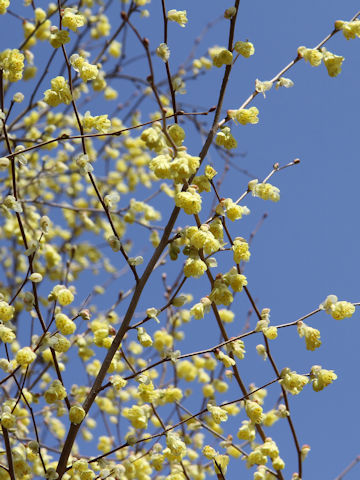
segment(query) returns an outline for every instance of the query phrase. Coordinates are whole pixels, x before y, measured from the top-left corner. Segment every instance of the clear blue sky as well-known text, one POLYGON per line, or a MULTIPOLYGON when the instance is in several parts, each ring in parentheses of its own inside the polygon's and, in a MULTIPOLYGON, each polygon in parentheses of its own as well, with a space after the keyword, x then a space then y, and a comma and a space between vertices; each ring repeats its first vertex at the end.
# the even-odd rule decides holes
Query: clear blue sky
MULTIPOLYGON (((339 33, 325 45, 331 52, 345 57, 341 74, 335 78, 329 77, 324 66, 314 68, 302 61, 285 74, 296 83, 292 89, 272 89, 265 99, 259 94, 252 104, 259 109, 259 124, 255 126, 233 126, 232 131, 238 142, 237 152, 246 155, 232 159, 234 163, 261 179, 267 175, 276 161, 283 165, 299 157, 301 164, 275 174, 270 181, 281 190, 281 201, 275 205, 247 197, 246 202, 252 214, 233 227, 234 234, 247 238, 265 211, 268 215, 251 246, 252 257, 246 269, 250 289, 260 308, 270 307, 272 325, 290 322, 318 307, 328 294, 335 294, 342 300, 360 302, 359 277, 360 260, 358 211, 359 207, 359 119, 360 39, 348 41, 339 33)), ((358 431, 360 426, 357 405, 359 393, 358 371, 359 315, 357 311, 353 318, 337 322, 324 313, 310 319, 308 324, 320 330, 323 344, 316 352, 308 352, 295 330, 281 330, 278 340, 272 343, 273 353, 279 368, 286 366, 305 374, 315 363, 336 371, 339 379, 324 391, 316 393, 308 386, 300 396, 290 398, 293 419, 301 444, 308 443, 312 449, 304 465, 304 479, 333 480, 359 452, 358 431)), ((235 40, 249 39, 255 46, 255 55, 249 59, 240 58, 233 70, 224 105, 224 115, 228 108, 238 108, 254 89, 255 79, 268 80, 294 58, 300 44, 312 48, 332 30, 335 19, 351 19, 359 8, 359 2, 354 0, 340 1, 328 0, 293 2, 286 1, 258 2, 242 0, 235 40)), ((166 8, 187 9, 189 22, 184 30, 175 24, 169 25, 169 41, 172 71, 185 60, 196 36, 208 22, 218 17, 232 3, 206 0, 176 2, 169 0, 166 8)), ((214 69, 194 82, 188 82, 186 95, 178 97, 181 102, 207 108, 215 104, 224 69, 214 69)), ((253 352, 258 341, 254 339, 246 343, 250 359, 243 372, 246 384, 254 380, 258 386, 274 378, 271 369, 253 352)), ((162 40, 160 0, 154 0, 149 7, 152 16, 148 19, 137 19, 136 24, 142 34, 149 37, 151 48, 155 48, 162 40)), ((186 352, 218 342, 217 332, 211 339, 206 321, 192 323, 185 328, 188 340, 186 352)), ((280 445, 282 456, 287 463, 286 478, 291 478, 291 472, 296 470, 295 453, 288 429, 274 428, 268 432, 280 445)), ((227 44, 227 24, 224 19, 208 31, 197 50, 196 57, 204 54, 209 46, 227 44)), ((235 170, 225 178, 220 194, 237 199, 246 188, 248 177, 235 170)), ((20 28, 18 20, 10 17, 5 25, 0 17, 2 48, 16 48, 21 37, 15 30, 20 28)), ((119 21, 120 1, 115 1, 112 6, 113 32, 119 21)), ((201 146, 199 139, 191 136, 188 143, 192 154, 197 154, 201 146)), ((145 294, 144 307, 153 301, 155 279, 145 294)), ((246 315, 249 305, 244 295, 238 305, 240 317, 246 315)), ((226 480, 238 479, 237 461, 233 461, 226 480)), ((223 162, 212 149, 209 158, 220 172, 223 162)), ((105 114, 115 108, 96 101, 94 108, 105 114)), ((359 479, 360 466, 346 476, 346 480, 359 479)), ((59 73, 56 67, 45 80, 41 92, 48 88, 49 79, 59 73)), ((242 323, 229 328, 229 335, 237 334, 244 328, 242 323)), ((164 78, 163 64, 155 60, 158 78, 164 78)), ((13 10, 20 13, 22 1, 12 0, 13 10)), ((269 404, 276 400, 279 390, 275 385, 269 404)), ((123 102, 122 93, 131 90, 119 88, 118 102, 123 102)), ((132 72, 139 75, 138 64, 133 64, 132 72)), ((203 295, 194 290, 194 302, 203 295)), ((146 111, 155 111, 155 104, 148 105, 146 111)), ((49 2, 36 1, 36 6, 44 6, 49 2)), ((84 105, 82 114, 89 108, 84 105)), ((134 37, 130 36, 136 50, 134 37)))

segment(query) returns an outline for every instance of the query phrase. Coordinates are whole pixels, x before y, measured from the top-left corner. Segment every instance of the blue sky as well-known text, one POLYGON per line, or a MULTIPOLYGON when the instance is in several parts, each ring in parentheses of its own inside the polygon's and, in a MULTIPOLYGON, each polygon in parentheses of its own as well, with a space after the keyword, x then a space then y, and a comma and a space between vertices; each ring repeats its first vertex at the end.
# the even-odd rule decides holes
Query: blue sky
MULTIPOLYGON (((341 74, 335 78, 329 77, 324 66, 314 68, 302 61, 285 74, 296 84, 292 89, 270 90, 265 99, 259 94, 251 105, 259 109, 259 125, 232 126, 232 132, 238 142, 237 153, 245 154, 231 160, 260 179, 267 175, 276 161, 283 165, 299 157, 300 164, 275 174, 270 182, 281 189, 281 201, 273 205, 248 196, 246 203, 252 214, 231 227, 234 234, 247 238, 265 211, 268 215, 252 243, 252 257, 246 269, 250 290, 260 308, 270 307, 272 325, 290 322, 318 307, 328 294, 336 294, 341 300, 360 302, 359 279, 360 262, 358 213, 359 197, 359 120, 360 39, 347 41, 339 32, 325 45, 331 52, 345 57, 341 74)), ((310 443, 312 450, 304 465, 304 479, 333 480, 358 453, 358 434, 359 422, 356 403, 360 392, 358 382, 358 364, 359 313, 338 323, 323 312, 306 322, 321 331, 323 345, 316 352, 308 352, 295 330, 282 330, 272 346, 274 356, 280 369, 286 366, 305 374, 315 363, 336 371, 339 379, 323 392, 314 393, 309 386, 300 396, 290 398, 293 419, 301 443, 310 443)), ((233 70, 224 105, 223 117, 229 108, 238 108, 254 89, 255 79, 268 80, 294 58, 300 44, 312 48, 331 32, 335 19, 349 20, 357 11, 360 3, 354 0, 292 2, 278 0, 274 2, 241 1, 235 40, 249 39, 255 46, 255 55, 249 59, 239 58, 233 70)), ((177 2, 169 0, 166 8, 187 9, 189 22, 184 30, 174 23, 169 25, 170 64, 173 71, 186 59, 196 37, 208 22, 220 16, 231 3, 202 0, 177 2)), ((178 100, 205 109, 215 104, 223 70, 214 68, 207 75, 187 84, 187 93, 178 100)), ((216 331, 203 320, 186 325, 187 352, 217 343, 216 331)), ((247 345, 250 360, 244 370, 245 383, 255 381, 258 386, 273 378, 273 372, 254 352, 257 339, 250 339, 247 345)), ((155 48, 162 40, 160 1, 154 0, 149 7, 151 18, 136 19, 137 29, 150 38, 150 47, 155 48)), ((288 467, 286 479, 296 470, 295 455, 288 430, 275 427, 268 432, 279 444, 288 467)), ((197 49, 196 56, 203 55, 209 46, 227 44, 227 22, 223 19, 207 32, 197 49)), ((233 169, 222 184, 221 195, 237 199, 246 188, 248 177, 233 169)), ((2 26, 0 37, 3 48, 16 48, 21 37, 12 26, 20 23, 11 17, 9 23, 2 26)), ((192 131, 187 144, 193 155, 200 151, 201 141, 192 131)), ((154 285, 158 285, 156 275, 144 295, 143 306, 151 306, 154 285)), ((208 158, 220 173, 224 162, 212 148, 208 158)), ((244 295, 237 304, 239 318, 243 318, 250 307, 244 295)), ((114 30, 119 20, 120 2, 114 1, 111 10, 114 30)), ((131 89, 120 82, 118 102, 122 102, 131 89)), ((113 109, 95 99, 94 108, 100 114, 113 109)), ((164 78, 163 64, 155 58, 157 79, 164 78)), ((238 478, 235 460, 226 480, 238 478)), ((346 480, 359 478, 359 467, 346 475, 346 480)), ((147 113, 155 110, 155 104, 145 104, 144 122, 147 113)), ((140 76, 141 68, 137 62, 129 70, 140 76)), ((43 91, 57 71, 55 67, 45 81, 43 91)), ((232 326, 231 335, 242 330, 243 323, 232 326)), ((190 288, 196 302, 204 293, 190 288)), ((275 385, 270 402, 276 400, 279 390, 275 385)), ((135 52, 139 50, 133 37, 128 37, 135 52)), ((20 0, 13 0, 14 11, 19 11, 20 0)), ((163 210, 164 221, 170 207, 163 210)), ((48 3, 38 1, 36 5, 43 6, 48 3)))

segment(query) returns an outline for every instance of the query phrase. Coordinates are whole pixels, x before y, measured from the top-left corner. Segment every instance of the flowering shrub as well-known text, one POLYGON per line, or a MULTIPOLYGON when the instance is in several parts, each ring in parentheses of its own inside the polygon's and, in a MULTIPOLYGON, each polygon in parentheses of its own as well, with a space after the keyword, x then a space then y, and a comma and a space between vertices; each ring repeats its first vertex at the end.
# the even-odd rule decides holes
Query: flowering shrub
POLYGON ((148 18, 150 0, 117 1, 118 24, 111 22, 111 1, 51 2, 44 9, 27 0, 21 10, 15 0, 0 0, 0 23, 9 16, 22 19, 23 41, 17 46, 11 38, 0 53, 1 199, 0 257, 3 274, 0 284, 0 341, 2 453, 0 479, 128 480, 133 479, 202 480, 213 474, 220 479, 229 478, 230 468, 237 462, 248 468, 248 479, 265 480, 290 478, 285 455, 268 431, 276 422, 286 424, 295 447, 297 469, 291 479, 303 479, 303 463, 310 447, 300 446, 288 399, 310 388, 317 393, 337 380, 337 374, 317 364, 297 374, 292 365, 277 366, 271 345, 281 341, 283 329, 294 329, 310 354, 321 347, 320 330, 311 325, 318 313, 342 321, 353 316, 358 304, 329 295, 317 309, 295 320, 270 322, 270 306, 262 308, 253 293, 254 278, 244 272, 257 253, 243 232, 244 217, 251 215, 249 206, 260 201, 280 202, 277 173, 300 162, 296 159, 282 166, 277 163, 259 179, 243 180, 243 193, 236 199, 222 191, 222 178, 228 168, 212 159, 210 153, 230 159, 244 133, 261 124, 261 109, 251 104, 258 94, 276 95, 275 89, 294 87, 294 82, 283 75, 301 60, 315 67, 325 64, 324 74, 335 77, 341 73, 344 57, 329 51, 332 36, 342 33, 347 40, 360 37, 360 21, 357 15, 348 21, 339 20, 315 49, 299 45, 292 62, 269 80, 254 79, 255 90, 242 104, 240 96, 232 99, 233 107, 224 113, 224 99, 233 69, 256 59, 256 39, 246 40, 236 30, 240 0, 222 12, 227 46, 208 45, 207 53, 176 68, 172 58, 178 43, 170 44, 171 35, 183 35, 191 21, 186 10, 168 9, 162 0, 163 39, 159 45, 142 36, 140 20, 148 18), (216 104, 201 112, 180 99, 193 80, 208 72, 222 75, 216 104), (270 369, 272 375, 260 386, 245 384, 244 373, 252 373, 248 350, 256 351, 270 369), (195 325, 201 320, 203 348, 195 352, 185 333, 186 324, 195 325), (257 322, 253 327, 238 316, 238 300, 248 303, 257 322), (117 80, 133 81, 137 92, 127 100, 117 80), (266 399, 267 392, 277 388, 282 398, 273 406, 266 399), (144 108, 144 119, 136 108, 151 97, 153 112, 144 108), (201 141, 200 152, 194 151, 192 136, 201 141), (134 75, 130 65, 140 59, 142 63, 134 75), (140 57, 132 52, 135 44, 141 49, 140 57), (260 341, 254 349, 248 336, 260 341), (114 109, 114 100, 124 102, 114 109))

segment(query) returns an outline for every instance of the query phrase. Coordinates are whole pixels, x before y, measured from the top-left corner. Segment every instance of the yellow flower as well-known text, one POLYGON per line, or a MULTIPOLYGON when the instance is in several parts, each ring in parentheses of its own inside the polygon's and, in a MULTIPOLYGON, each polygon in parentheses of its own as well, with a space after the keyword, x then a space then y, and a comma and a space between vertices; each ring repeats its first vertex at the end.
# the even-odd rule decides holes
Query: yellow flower
POLYGON ((179 378, 182 378, 189 382, 191 382, 196 378, 198 371, 198 370, 194 365, 193 363, 187 360, 183 360, 185 361, 177 362, 176 364, 176 368, 179 378))
POLYGON ((231 310, 225 309, 220 309, 219 312, 220 317, 223 322, 225 323, 229 323, 233 322, 235 315, 231 310))
POLYGON ((332 317, 337 320, 341 320, 345 318, 349 318, 353 315, 355 311, 355 307, 352 303, 345 301, 338 301, 338 298, 334 295, 329 295, 322 304, 320 304, 319 308, 326 311, 326 313, 331 314, 332 317))
POLYGON ((285 468, 285 462, 280 458, 282 457, 277 456, 277 457, 273 459, 272 464, 273 468, 276 470, 281 470, 285 468))
POLYGON ((174 142, 176 146, 181 146, 185 138, 185 132, 183 128, 179 125, 177 124, 173 124, 168 128, 168 132, 170 136, 174 142))
POLYGON ((242 238, 238 237, 234 239, 233 246, 232 246, 234 262, 238 264, 242 261, 249 261, 250 257, 249 246, 247 242, 242 238))
POLYGON ((265 92, 271 89, 273 84, 271 81, 261 81, 258 79, 256 79, 255 84, 255 90, 258 92, 263 94, 264 98, 266 97, 265 92))
POLYGON ((57 299, 61 306, 66 306, 72 303, 74 299, 74 295, 73 294, 69 289, 65 288, 61 289, 60 289, 57 294, 57 299))
POLYGON ((76 324, 66 315, 62 313, 60 313, 55 315, 55 321, 57 329, 64 335, 70 335, 74 333, 76 329, 76 324))
POLYGON ((62 14, 62 26, 68 28, 73 31, 75 31, 80 27, 84 26, 86 21, 84 16, 76 13, 78 11, 74 8, 65 8, 63 13, 62 14))
POLYGON ((228 368, 236 364, 235 360, 230 357, 220 350, 219 350, 215 352, 215 357, 223 363, 226 368, 228 368))
POLYGON ((2 324, 0 324, 0 338, 2 342, 7 343, 11 343, 15 340, 16 336, 14 332, 11 328, 9 328, 2 324))
POLYGON ((8 8, 10 4, 10 0, 0 0, 0 13, 1 15, 6 13, 6 9, 8 8))
POLYGON ((225 347, 228 352, 232 352, 236 357, 240 359, 244 359, 246 351, 244 342, 241 340, 236 340, 226 345, 226 347, 225 347))
POLYGON ((10 82, 14 82, 19 81, 22 77, 24 66, 24 55, 16 49, 10 50, 12 49, 7 49, 0 53, 0 67, 4 72, 4 78, 9 80, 10 82))
POLYGON ((293 395, 299 394, 303 388, 309 381, 308 377, 298 374, 294 371, 292 371, 288 368, 284 368, 281 372, 281 379, 279 382, 283 387, 293 395))
POLYGON ((351 39, 355 39, 356 37, 360 37, 360 20, 358 19, 353 20, 355 21, 343 21, 339 20, 335 22, 335 28, 338 30, 342 30, 342 31, 344 35, 347 40, 351 39))
POLYGON ((219 68, 224 65, 231 65, 233 60, 233 55, 230 51, 225 48, 218 47, 217 49, 212 49, 212 57, 213 65, 219 68))
POLYGON ((73 67, 75 71, 79 72, 81 79, 85 82, 90 81, 88 80, 93 80, 97 77, 99 72, 97 66, 89 63, 81 56, 77 54, 73 54, 70 58, 70 62, 73 67))
POLYGON ((253 401, 249 400, 245 400, 245 410, 248 416, 253 423, 257 424, 262 422, 264 418, 263 411, 262 407, 257 403, 253 401))
POLYGON ((335 55, 323 48, 322 50, 324 63, 330 77, 335 77, 341 72, 342 62, 344 61, 344 57, 335 55))
POLYGON ((251 42, 236 41, 234 48, 236 52, 243 56, 243 57, 248 58, 253 55, 255 51, 254 46, 251 42))
POLYGON ((52 47, 56 49, 61 47, 61 46, 70 42, 70 38, 69 33, 67 30, 59 30, 55 27, 52 27, 50 38, 49 40, 52 47))
POLYGON ((178 434, 174 432, 171 432, 166 435, 166 442, 167 446, 171 451, 172 455, 179 458, 180 459, 185 456, 186 452, 186 446, 184 442, 180 439, 178 434))
POLYGON ((218 454, 214 448, 208 445, 206 445, 203 447, 202 454, 208 459, 212 459, 218 454))
POLYGON ((309 62, 311 66, 319 66, 323 57, 323 54, 317 49, 310 49, 303 46, 302 46, 298 48, 298 55, 303 58, 307 62, 309 62))
POLYGON ((46 90, 44 93, 44 101, 49 105, 53 107, 57 107, 60 103, 71 104, 72 98, 70 88, 67 82, 63 76, 59 76, 51 79, 51 89, 46 90))
POLYGON ((186 23, 188 22, 186 10, 180 11, 179 11, 175 9, 172 9, 168 11, 167 16, 168 20, 173 21, 174 21, 180 25, 181 27, 185 27, 186 23))
POLYGON ((121 390, 123 388, 127 385, 127 380, 126 380, 122 377, 119 375, 114 375, 110 377, 110 382, 117 391, 121 390))
POLYGON ((14 315, 15 310, 14 306, 10 305, 6 302, 2 300, 0 302, 0 320, 3 320, 1 321, 6 322, 12 319, 14 315))
POLYGON ((259 121, 258 117, 259 111, 256 107, 252 107, 248 109, 228 110, 228 113, 227 111, 229 117, 235 121, 238 121, 240 124, 245 125, 250 123, 251 124, 257 124, 259 121))
POLYGON ((16 361, 19 365, 26 366, 33 362, 36 358, 36 355, 30 347, 25 347, 17 351, 16 358, 15 356, 16 361))
POLYGON ((322 369, 320 365, 316 365, 311 368, 310 377, 314 391, 319 391, 323 390, 326 386, 330 385, 333 381, 337 379, 337 375, 335 374, 333 370, 322 369))
POLYGON ((185 263, 184 268, 184 275, 187 277, 193 277, 197 278, 203 275, 206 270, 207 270, 207 266, 205 262, 204 262, 199 258, 188 258, 185 263))
POLYGON ((233 136, 232 137, 231 131, 229 127, 223 127, 219 133, 218 131, 216 138, 215 143, 220 146, 224 146, 227 149, 233 149, 237 147, 237 142, 233 136))
POLYGON ((311 327, 310 327, 304 322, 298 322, 297 330, 300 337, 304 337, 305 339, 306 345, 306 349, 312 351, 313 351, 321 346, 320 333, 320 331, 311 327))
POLYGON ((156 53, 158 57, 162 59, 165 63, 169 60, 170 54, 170 50, 167 45, 166 43, 161 43, 156 49, 156 53))
POLYGON ((109 46, 108 49, 109 54, 114 57, 117 58, 119 58, 122 52, 122 44, 119 42, 115 40, 113 40, 109 46))
POLYGON ((138 329, 137 327, 137 336, 138 340, 143 347, 148 347, 152 346, 153 342, 152 338, 151 337, 145 330, 143 327, 139 327, 138 329))
POLYGON ((254 179, 254 181, 249 182, 249 189, 254 197, 258 197, 264 200, 270 200, 276 202, 280 200, 280 190, 276 187, 268 183, 258 183, 254 179))
POLYGON ((332 317, 337 320, 341 320, 345 318, 349 318, 353 315, 355 311, 355 307, 352 303, 345 301, 337 301, 333 306, 331 313, 332 317))
POLYGON ((277 338, 278 333, 277 332, 277 328, 274 326, 270 326, 272 327, 264 328, 263 331, 264 335, 269 339, 272 340, 277 338))
POLYGON ((175 195, 175 202, 176 206, 183 209, 188 215, 197 214, 201 211, 201 207, 202 201, 201 197, 196 191, 195 186, 189 186, 186 192, 180 192, 175 195))
POLYGON ((226 306, 230 305, 233 301, 233 296, 230 291, 224 280, 221 278, 217 278, 214 283, 213 288, 209 296, 209 299, 217 305, 221 305, 221 304, 226 306))
POLYGON ((74 405, 70 408, 69 415, 69 419, 71 423, 76 424, 80 424, 83 420, 85 417, 86 413, 84 409, 80 406, 78 405, 74 405))
POLYGON ((124 408, 122 412, 123 416, 129 420, 134 428, 143 429, 147 428, 148 423, 149 413, 145 406, 141 407, 136 405, 134 405, 130 408, 124 408))
POLYGON ((237 433, 237 437, 241 440, 251 441, 255 440, 256 432, 254 424, 247 420, 243 420, 245 421, 242 421, 242 425, 239 429, 237 433))
POLYGON ((209 403, 208 405, 207 403, 207 409, 211 414, 215 422, 219 424, 228 420, 228 416, 226 411, 220 407, 213 405, 209 403))

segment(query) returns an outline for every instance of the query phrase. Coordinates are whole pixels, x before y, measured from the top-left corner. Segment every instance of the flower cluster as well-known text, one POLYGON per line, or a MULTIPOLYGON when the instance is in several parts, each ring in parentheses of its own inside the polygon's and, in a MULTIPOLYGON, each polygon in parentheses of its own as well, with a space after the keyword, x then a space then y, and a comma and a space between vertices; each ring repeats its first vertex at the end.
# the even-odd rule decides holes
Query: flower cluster
POLYGON ((226 215, 229 220, 234 221, 240 219, 245 215, 250 215, 250 210, 246 206, 242 206, 237 204, 230 198, 226 198, 222 200, 216 208, 216 213, 222 216, 226 215))
POLYGON ((150 169, 154 172, 157 178, 162 179, 171 179, 176 183, 182 183, 193 175, 197 170, 199 166, 199 157, 190 155, 184 150, 179 150, 173 160, 169 154, 162 154, 152 159, 149 164, 150 169))
POLYGON ((308 62, 313 66, 319 66, 323 60, 326 68, 330 77, 336 77, 341 71, 342 62, 344 61, 344 57, 336 55, 328 51, 324 47, 320 50, 316 49, 310 49, 302 46, 298 48, 298 55, 308 62))
POLYGON ((321 51, 317 49, 310 49, 303 46, 298 47, 298 55, 303 58, 307 62, 309 62, 311 66, 318 66, 321 64, 322 58, 323 57, 321 51))
POLYGON ((11 82, 15 82, 20 81, 23 75, 24 65, 24 56, 19 50, 15 49, 6 49, 0 53, 0 67, 3 71, 4 78, 9 80, 11 82))
POLYGON ((353 315, 355 311, 355 307, 352 303, 345 301, 338 301, 338 298, 334 295, 329 295, 322 304, 320 304, 319 308, 326 311, 326 313, 330 314, 333 318, 337 320, 341 320, 345 318, 349 318, 353 315))
POLYGON ((347 40, 351 39, 355 39, 356 37, 360 37, 360 20, 358 19, 353 20, 355 21, 345 21, 339 20, 335 22, 335 28, 342 31, 344 36, 347 40))
POLYGON ((85 17, 81 14, 77 13, 77 10, 74 8, 65 8, 63 12, 62 13, 62 26, 76 32, 78 28, 84 26, 86 22, 85 17))
POLYGON ((198 250, 203 249, 205 255, 209 255, 218 251, 221 247, 222 234, 222 230, 218 231, 211 227, 214 225, 203 224, 199 228, 194 226, 186 228, 183 232, 184 238, 187 243, 192 247, 198 250))
POLYGON ((321 346, 320 333, 320 331, 309 326, 304 322, 298 322, 297 328, 299 336, 305 338, 306 348, 308 350, 313 351, 321 346))
POLYGON ((190 215, 194 214, 198 214, 201 210, 201 206, 202 202, 201 196, 197 192, 197 186, 189 186, 187 190, 183 192, 180 192, 175 195, 175 205, 178 207, 183 209, 185 213, 190 215))
POLYGON ((264 420, 264 416, 262 407, 257 402, 250 400, 246 400, 245 403, 245 411, 252 423, 256 424, 260 424, 264 420))
POLYGON ((85 131, 91 131, 94 127, 99 133, 104 133, 108 132, 111 127, 111 122, 108 118, 108 114, 104 115, 92 116, 91 115, 89 111, 87 111, 84 116, 83 121, 83 126, 85 131))
POLYGON ((280 190, 276 187, 268 183, 258 183, 258 180, 253 180, 249 182, 248 187, 249 191, 251 191, 254 197, 258 197, 264 200, 270 200, 276 202, 280 200, 280 190))
POLYGON ((99 71, 96 65, 93 65, 87 62, 84 57, 77 54, 73 54, 70 58, 70 62, 76 72, 79 72, 80 78, 85 82, 90 80, 94 80, 98 75, 99 71))
POLYGON ((303 375, 298 374, 294 371, 291 371, 290 368, 285 368, 281 371, 279 383, 288 391, 293 395, 299 394, 304 387, 309 381, 309 378, 303 375))
POLYGON ((179 24, 181 27, 185 27, 186 23, 188 22, 186 10, 181 11, 174 9, 172 9, 168 11, 167 16, 168 20, 173 21, 179 24))
POLYGON ((209 52, 214 66, 219 68, 224 65, 231 65, 233 60, 233 55, 230 51, 223 47, 214 47, 209 50, 209 52))
POLYGON ((59 76, 51 79, 51 89, 46 90, 44 93, 44 100, 49 106, 55 107, 63 103, 67 105, 71 103, 72 99, 70 88, 67 82, 63 76, 59 76))
POLYGON ((254 46, 251 42, 245 41, 237 41, 234 46, 234 50, 241 55, 246 58, 248 58, 254 54, 255 50, 254 46))
POLYGON ((67 30, 60 30, 56 27, 54 25, 51 29, 51 33, 50 36, 49 41, 52 47, 56 49, 61 47, 61 46, 66 44, 70 42, 70 38, 69 33, 67 30))
MULTIPOLYGON (((298 395, 308 382, 318 392, 336 380, 336 373, 316 365, 305 376, 285 367, 278 376, 270 343, 292 324, 311 352, 321 346, 320 331, 300 321, 270 326, 270 308, 261 308, 244 270, 250 260, 248 208, 242 204, 246 195, 278 202, 280 190, 266 181, 251 180, 246 189, 237 184, 229 193, 227 171, 241 155, 230 151, 238 146, 229 120, 243 125, 259 123, 259 111, 251 102, 272 88, 291 87, 293 82, 279 73, 272 81, 255 80, 255 90, 242 107, 223 113, 221 98, 234 63, 255 54, 251 41, 230 41, 230 47, 213 46, 200 58, 191 57, 173 72, 167 63, 171 55, 177 57, 175 38, 168 44, 144 37, 141 24, 147 21, 149 0, 124 0, 120 24, 114 27, 106 1, 84 0, 75 8, 50 2, 44 10, 30 1, 0 0, 0 14, 9 13, 4 21, 22 22, 20 48, 0 51, 0 66, 4 79, 0 121, 7 150, 0 159, 2 194, 0 202, 1 225, 0 340, 3 348, 0 423, 9 444, 3 450, 0 478, 63 478, 67 480, 128 479, 204 480, 214 475, 223 478, 232 459, 244 458, 244 467, 254 467, 254 480, 270 480, 280 475, 285 465, 275 441, 268 437, 266 429, 289 418, 287 395, 298 395), (225 65, 219 105, 204 110, 178 100, 178 95, 186 92, 184 83, 225 65), (243 375, 261 357, 277 372, 265 380, 270 387, 245 386, 243 375), (63 445, 69 431, 77 434, 70 456, 65 448, 58 462, 51 446, 63 445), (155 61, 146 72, 135 62, 148 57, 130 51, 134 43, 155 61), (55 66, 63 76, 51 77, 51 88, 42 93, 41 87, 47 73, 55 66), (284 399, 266 410, 271 389, 282 390, 284 399), (202 134, 200 156, 189 155, 190 149, 200 147, 187 132, 202 134), (28 85, 13 91, 10 82, 33 79, 28 85), (128 96, 122 82, 131 82, 135 92, 128 96), (248 299, 258 318, 246 316, 248 299), (236 421, 238 432, 234 439, 229 424, 236 421), (156 71, 160 67, 166 73, 163 82, 156 71), (188 348, 191 338, 198 344, 193 350, 188 348), (188 398, 197 400, 188 411, 188 398), (107 110, 101 101, 111 102, 107 110), (253 360, 254 349, 261 356, 253 360), (242 390, 236 394, 235 382, 242 390)), ((317 49, 299 48, 299 56, 314 66, 323 62, 332 78, 340 73, 344 59, 321 46, 317 49)), ((355 304, 329 296, 320 308, 338 320, 354 315, 355 304)), ((188 13, 173 9, 164 13, 165 31, 173 21, 185 28, 188 13)), ((348 39, 360 36, 360 21, 335 23, 348 39)), ((224 13, 231 38, 237 11, 232 5, 224 13)), ((310 449, 306 445, 297 452, 303 460, 310 449)), ((275 166, 267 179, 283 168, 275 166)))
POLYGON ((36 358, 36 355, 30 347, 24 347, 18 351, 15 358, 17 363, 22 366, 26 366, 33 362, 36 358))
POLYGON ((241 237, 236 237, 234 240, 232 248, 233 252, 233 256, 234 262, 238 264, 242 261, 249 261, 251 255, 249 250, 249 246, 245 239, 241 237))
POLYGON ((335 77, 339 74, 341 73, 342 62, 344 61, 344 57, 340 56, 338 56, 328 51, 324 48, 322 48, 323 60, 326 68, 330 77, 335 77))
POLYGON ((314 391, 319 391, 323 390, 326 386, 330 385, 333 381, 337 379, 337 375, 335 374, 333 370, 327 370, 318 365, 316 365, 311 368, 310 377, 314 391))
MULTIPOLYGON (((272 465, 275 470, 281 470, 285 468, 285 464, 279 455, 279 450, 275 442, 268 436, 263 443, 255 446, 255 447, 246 458, 246 463, 248 468, 254 465, 264 465, 267 463, 268 457, 272 460, 272 465)), ((254 476, 255 480, 256 478, 255 474, 254 476)))
POLYGON ((259 111, 256 107, 250 107, 249 109, 241 108, 237 110, 228 110, 227 114, 228 114, 229 118, 233 120, 238 122, 243 125, 250 124, 257 124, 259 121, 258 117, 259 111))
POLYGON ((215 140, 217 145, 222 146, 223 146, 227 149, 233 149, 237 147, 237 143, 234 137, 232 136, 231 131, 229 127, 223 127, 220 132, 217 133, 216 140, 215 140))
POLYGON ((170 56, 170 50, 167 44, 165 43, 161 43, 156 49, 156 53, 158 57, 162 59, 165 63, 169 60, 170 56))
POLYGON ((0 14, 2 15, 6 13, 6 11, 10 4, 10 0, 0 0, 0 14))

